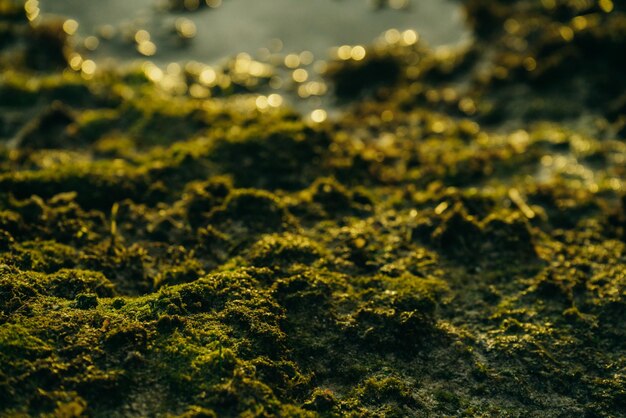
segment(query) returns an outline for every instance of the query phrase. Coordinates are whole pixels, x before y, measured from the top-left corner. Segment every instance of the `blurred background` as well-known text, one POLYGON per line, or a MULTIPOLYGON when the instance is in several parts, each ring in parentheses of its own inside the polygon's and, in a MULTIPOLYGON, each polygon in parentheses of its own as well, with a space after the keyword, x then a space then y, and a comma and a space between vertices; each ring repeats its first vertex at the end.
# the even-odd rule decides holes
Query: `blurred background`
MULTIPOLYGON (((136 65, 139 58, 155 64, 148 73, 174 91, 188 88, 176 80, 185 68, 200 75, 200 84, 209 87, 220 83, 220 69, 234 65, 235 72, 253 75, 243 83, 255 83, 255 77, 268 78, 269 88, 260 90, 268 94, 280 93, 280 102, 284 97, 292 106, 306 114, 321 108, 334 110, 337 104, 327 94, 330 89, 323 77, 329 59, 364 60, 367 47, 378 40, 385 44, 401 40, 407 44, 416 43, 419 38, 430 46, 453 45, 469 39, 470 32, 465 25, 461 3, 448 0, 323 0, 311 1, 289 0, 258 1, 252 0, 110 0, 104 9, 101 4, 76 0, 42 0, 32 3, 37 12, 37 18, 45 21, 64 19, 63 29, 70 35, 75 50, 74 67, 82 70, 87 59, 88 74, 91 68, 136 65)), ((198 88, 195 93, 201 98, 205 93, 198 88)))
POLYGON ((448 0, 319 0, 315 1, 285 0, 260 1, 249 0, 136 0, 131 2, 122 0, 109 0, 104 8, 100 4, 78 0, 39 0, 41 17, 59 16, 73 18, 76 23, 67 28, 81 37, 76 40, 99 59, 110 57, 128 61, 139 56, 152 56, 155 62, 162 63, 177 61, 196 60, 211 64, 231 55, 243 52, 263 58, 272 52, 301 53, 307 50, 317 58, 326 58, 331 47, 344 45, 369 44, 384 31, 391 29, 418 31, 432 45, 452 44, 468 35, 464 27, 460 3, 448 0))

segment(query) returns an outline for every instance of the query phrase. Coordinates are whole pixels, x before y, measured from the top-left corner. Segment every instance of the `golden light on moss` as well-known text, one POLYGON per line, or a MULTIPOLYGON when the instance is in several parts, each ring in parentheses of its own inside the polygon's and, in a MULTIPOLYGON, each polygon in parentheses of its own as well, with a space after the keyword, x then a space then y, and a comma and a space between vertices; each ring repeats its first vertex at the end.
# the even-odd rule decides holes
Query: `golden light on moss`
POLYGON ((153 42, 149 41, 145 41, 140 43, 137 45, 137 51, 141 54, 145 56, 151 56, 155 55, 157 51, 157 47, 153 42))
POLYGON ((299 58, 301 65, 310 65, 314 60, 314 55, 311 51, 305 50, 299 54, 299 58))
POLYGON ((30 22, 38 18, 40 14, 39 1, 35 0, 27 0, 24 5, 24 9, 26 13, 27 18, 30 22))
POLYGON ((251 76, 256 77, 269 77, 272 73, 272 68, 268 65, 258 61, 253 61, 250 62, 248 71, 251 76))
POLYGON ((418 42, 419 38, 419 34, 416 31, 412 30, 407 30, 402 33, 402 42, 406 45, 413 45, 418 42))
POLYGON ((297 89, 297 93, 300 98, 305 99, 310 97, 311 95, 306 85, 300 85, 297 89))
POLYGON ((554 158, 550 155, 545 155, 541 157, 540 161, 543 166, 546 167, 552 166, 554 163, 554 158))
POLYGON ((104 39, 110 40, 111 39, 116 35, 117 31, 117 30, 114 25, 106 24, 97 28, 97 32, 98 36, 104 39))
POLYGON ((266 96, 258 96, 255 102, 256 103, 256 107, 261 111, 262 111, 266 110, 269 106, 268 100, 266 96))
POLYGON ((189 87, 189 93, 193 98, 200 99, 204 99, 209 97, 210 95, 210 90, 205 87, 199 84, 195 83, 189 87))
POLYGON ((530 207, 522 197, 518 189, 513 188, 509 190, 509 197, 512 201, 528 219, 533 219, 536 215, 534 211, 530 207))
POLYGON ((163 71, 155 64, 150 62, 143 63, 142 69, 144 73, 148 79, 155 83, 159 82, 163 79, 164 75, 163 71))
POLYGON ((578 31, 580 31, 585 30, 588 26, 588 21, 586 17, 582 16, 578 16, 574 18, 573 18, 571 22, 574 29, 578 31))
POLYGON ((200 73, 205 69, 205 65, 197 61, 190 61, 184 64, 184 71, 185 71, 191 75, 198 77, 199 77, 200 73))
POLYGON ((69 35, 74 35, 78 29, 79 25, 79 24, 76 20, 72 19, 68 19, 66 20, 65 20, 62 27, 63 27, 64 32, 68 34, 69 35))
POLYGON ((446 123, 442 120, 435 120, 431 123, 430 128, 433 133, 440 134, 444 133, 446 129, 446 123))
POLYGON ((270 79, 269 84, 270 88, 275 89, 277 90, 282 88, 284 84, 283 80, 282 78, 278 76, 275 76, 270 79))
POLYGON ((458 99, 458 93, 454 88, 450 87, 447 87, 443 89, 441 94, 444 101, 449 104, 457 101, 458 99))
POLYGON ((324 122, 327 118, 327 112, 323 109, 317 109, 313 111, 312 111, 310 116, 312 121, 316 123, 320 123, 324 122))
POLYGON ((84 60, 81 65, 81 73, 84 78, 88 79, 92 78, 96 71, 97 67, 96 63, 92 60, 84 60))
POLYGON ((277 53, 283 50, 284 44, 282 40, 278 38, 272 38, 269 43, 269 47, 270 51, 277 53))
POLYGON ((217 79, 217 74, 215 70, 211 67, 207 67, 200 73, 199 77, 199 81, 203 84, 207 86, 211 86, 214 85, 217 79))
POLYGON ((493 76, 497 79, 503 80, 507 78, 509 74, 509 72, 507 68, 503 66, 496 66, 493 70, 493 76))
POLYGON ((351 49, 350 56, 353 60, 358 61, 359 61, 363 60, 366 56, 366 51, 364 47, 360 45, 357 45, 351 49))
POLYGON ((95 73, 95 71, 97 67, 96 63, 92 60, 86 60, 82 62, 81 68, 84 73, 91 74, 95 73))
POLYGON ((514 35, 518 33, 521 28, 521 24, 517 20, 513 18, 508 18, 504 23, 504 28, 506 32, 512 35, 514 35))
POLYGON ((293 71, 292 76, 293 80, 298 83, 302 83, 306 81, 309 77, 308 72, 304 69, 297 69, 293 71))
POLYGON ((610 188, 616 191, 620 191, 624 189, 624 187, 621 180, 616 178, 613 178, 609 180, 609 184, 610 188))
POLYGON ((134 39, 136 43, 140 44, 144 42, 150 41, 151 37, 150 33, 148 31, 144 30, 139 30, 134 34, 134 39))
POLYGON ((468 115, 472 115, 476 113, 477 109, 475 102, 472 99, 468 98, 464 98, 459 101, 459 105, 458 106, 461 111, 468 115))
POLYGON ((437 215, 440 215, 444 213, 449 207, 449 203, 445 201, 443 202, 441 202, 434 210, 437 215))
POLYGON ((384 37, 385 41, 389 44, 393 44, 398 43, 401 39, 402 37, 400 33, 397 29, 389 29, 384 33, 384 37))
POLYGON ((176 32, 181 38, 188 39, 195 37, 197 33, 197 29, 195 23, 189 19, 183 18, 178 18, 175 23, 176 32))
POLYGON ((235 75, 242 75, 249 72, 251 64, 251 58, 246 54, 239 54, 235 60, 233 66, 235 75))
POLYGON ((275 94, 271 94, 267 97, 267 101, 270 106, 275 107, 280 107, 283 103, 283 99, 281 95, 274 93, 275 94))
POLYGON ((342 45, 337 49, 336 54, 337 58, 341 60, 348 60, 351 58, 352 54, 352 47, 348 45, 342 45))
POLYGON ((188 92, 188 87, 186 83, 178 76, 166 73, 165 73, 162 79, 159 84, 165 90, 173 94, 182 95, 188 92))
POLYGON ((381 120, 384 122, 390 122, 394 120, 394 114, 391 110, 387 109, 388 110, 384 110, 381 114, 381 120))
POLYGON ((170 75, 177 77, 181 75, 183 70, 182 66, 178 63, 173 62, 173 63, 168 64, 166 67, 166 72, 170 75))
POLYGON ((537 67, 537 61, 532 57, 528 57, 524 59, 523 64, 524 68, 528 71, 530 72, 534 71, 537 67))
POLYGON ((559 30, 559 32, 562 38, 567 42, 569 42, 573 40, 574 36, 574 32, 570 27, 566 26, 562 26, 559 30))
POLYGON ((99 39, 95 36, 88 36, 83 42, 86 49, 93 51, 97 49, 99 47, 100 43, 99 39))
POLYGON ((435 89, 430 89, 426 91, 425 95, 428 102, 432 103, 436 103, 440 101, 441 99, 441 94, 435 89))
POLYGON ((83 61, 83 59, 80 54, 76 53, 72 53, 69 58, 68 62, 70 67, 71 68, 75 71, 80 71, 83 61))
POLYGON ((284 60, 284 64, 287 68, 291 68, 293 69, 297 68, 300 64, 300 59, 298 55, 296 54, 290 54, 286 55, 284 60))
POLYGON ((614 4, 612 0, 599 0, 599 7, 606 13, 611 13, 614 9, 614 4))
POLYGON ((355 239, 353 243, 356 248, 361 249, 365 247, 367 245, 367 241, 363 238, 361 237, 359 237, 355 239))
POLYGON ((311 81, 306 84, 305 87, 309 95, 320 96, 326 94, 327 90, 327 86, 324 82, 318 81, 311 81))
POLYGON ((313 66, 313 70, 318 74, 325 74, 328 68, 328 64, 326 61, 320 60, 318 61, 316 61, 313 66))

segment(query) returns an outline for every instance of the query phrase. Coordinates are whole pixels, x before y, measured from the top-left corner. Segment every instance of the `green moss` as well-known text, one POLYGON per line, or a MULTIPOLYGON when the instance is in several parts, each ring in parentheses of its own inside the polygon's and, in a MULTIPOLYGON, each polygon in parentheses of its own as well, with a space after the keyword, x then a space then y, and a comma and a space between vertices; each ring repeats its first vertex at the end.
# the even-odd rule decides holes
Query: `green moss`
POLYGON ((97 308, 98 304, 97 296, 84 294, 79 294, 76 298, 74 305, 77 309, 81 309, 85 310, 97 308))
POLYGON ((266 235, 251 248, 247 257, 252 265, 262 267, 279 268, 281 267, 286 268, 294 264, 298 264, 311 265, 322 258, 324 252, 321 246, 308 238, 287 233, 283 235, 266 235))
POLYGON ((49 108, 43 111, 40 115, 21 130, 18 137, 20 148, 61 148, 68 142, 65 133, 69 125, 74 122, 74 118, 69 110, 59 102, 54 102, 49 108))
POLYGON ((28 241, 23 243, 4 261, 15 265, 25 270, 29 270, 49 272, 53 272, 62 268, 73 267, 76 259, 76 251, 74 247, 61 244, 55 241, 46 241, 38 242, 28 241))
POLYGON ((623 128, 624 6, 614 0, 610 13, 605 2, 556 1, 551 9, 549 2, 465 0, 476 39, 464 47, 439 50, 399 43, 368 49, 366 59, 331 62, 329 75, 341 97, 354 100, 350 111, 325 124, 308 123, 289 110, 261 112, 246 106, 255 101, 232 93, 249 89, 240 82, 206 100, 167 95, 140 70, 105 71, 86 81, 80 74, 49 67, 64 66, 64 37, 56 23, 35 29, 26 23, 22 6, 0 0, 0 48, 23 46, 13 63, 0 52, 0 102, 19 116, 0 130, 3 135, 20 139, 0 148, 0 416, 261 416, 547 416, 620 416, 625 402, 626 335, 621 325, 626 312, 624 144, 615 138, 623 128), (588 85, 594 93, 582 97, 578 85, 588 85), (574 123, 571 114, 596 113, 574 123))
POLYGON ((323 155, 327 150, 329 139, 325 133, 312 130, 300 122, 272 120, 244 130, 239 133, 226 138, 218 138, 213 147, 210 157, 224 172, 232 175, 238 187, 253 187, 265 189, 293 189, 307 184, 315 179, 321 166, 323 155))
POLYGON ((196 260, 190 259, 192 260, 185 260, 184 264, 170 267, 161 271, 159 275, 156 279, 155 287, 185 283, 192 282, 204 275, 204 272, 201 264, 196 260))
POLYGON ((462 205, 457 205, 442 217, 441 223, 432 234, 433 243, 444 250, 446 254, 465 255, 472 256, 480 251, 478 248, 482 243, 480 239, 481 232, 480 227, 473 217, 467 214, 462 205))
POLYGON ((51 295, 72 300, 80 294, 89 293, 93 293, 100 297, 112 297, 115 293, 115 286, 100 272, 70 269, 72 270, 61 270, 53 274, 49 275, 46 284, 46 291, 51 295))
POLYGON ((228 195, 221 206, 216 208, 209 213, 207 217, 209 222, 225 232, 232 233, 239 232, 242 227, 249 233, 255 234, 264 232, 279 231, 288 228, 291 221, 289 215, 278 198, 274 195, 268 192, 242 189, 244 190, 237 190, 228 195))

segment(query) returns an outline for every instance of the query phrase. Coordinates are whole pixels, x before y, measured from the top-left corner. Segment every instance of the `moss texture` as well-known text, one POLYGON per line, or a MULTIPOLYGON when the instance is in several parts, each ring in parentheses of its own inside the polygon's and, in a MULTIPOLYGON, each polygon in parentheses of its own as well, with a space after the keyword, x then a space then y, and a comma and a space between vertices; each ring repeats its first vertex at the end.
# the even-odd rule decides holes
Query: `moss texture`
POLYGON ((210 417, 417 416, 616 417, 626 409, 626 208, 623 128, 626 118, 622 88, 607 88, 605 82, 624 84, 626 34, 626 18, 622 4, 603 1, 466 1, 469 18, 477 39, 467 47, 432 51, 421 43, 371 49, 366 60, 333 62, 328 73, 342 98, 359 96, 348 113, 333 122, 312 125, 288 110, 257 111, 253 95, 198 100, 187 96, 170 97, 140 74, 100 73, 89 81, 64 68, 65 39, 52 28, 33 28, 26 23, 21 4, 0 0, 0 105, 29 119, 19 130, 8 116, 0 116, 0 130, 14 139, 0 143, 0 416, 112 417, 131 416, 210 417), (566 107, 577 79, 589 86, 582 106, 596 115, 581 125, 576 104, 566 107))

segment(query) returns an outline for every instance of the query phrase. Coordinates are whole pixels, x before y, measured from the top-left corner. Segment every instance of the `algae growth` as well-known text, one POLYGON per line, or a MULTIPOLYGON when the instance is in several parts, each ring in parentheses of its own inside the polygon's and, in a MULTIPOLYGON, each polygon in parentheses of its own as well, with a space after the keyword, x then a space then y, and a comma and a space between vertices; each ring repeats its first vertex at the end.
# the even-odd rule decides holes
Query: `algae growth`
POLYGON ((150 77, 151 66, 125 72, 66 68, 73 51, 60 22, 32 24, 33 2, 0 1, 0 132, 7 140, 0 143, 0 416, 172 416, 189 417, 234 416, 465 416, 618 417, 626 408, 626 239, 624 54, 626 19, 624 6, 610 1, 465 1, 476 38, 471 45, 431 50, 412 33, 389 32, 385 43, 369 47, 365 59, 336 59, 326 73, 340 99, 351 102, 349 110, 334 120, 315 123, 282 106, 261 106, 254 88, 214 90, 210 99, 171 93, 150 77))

